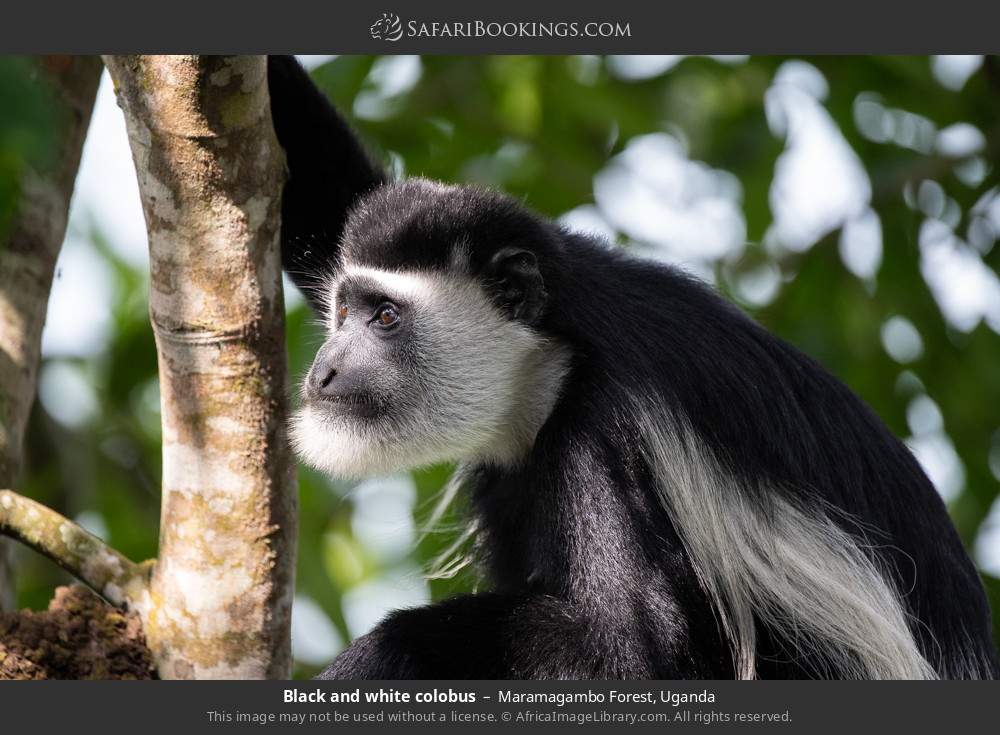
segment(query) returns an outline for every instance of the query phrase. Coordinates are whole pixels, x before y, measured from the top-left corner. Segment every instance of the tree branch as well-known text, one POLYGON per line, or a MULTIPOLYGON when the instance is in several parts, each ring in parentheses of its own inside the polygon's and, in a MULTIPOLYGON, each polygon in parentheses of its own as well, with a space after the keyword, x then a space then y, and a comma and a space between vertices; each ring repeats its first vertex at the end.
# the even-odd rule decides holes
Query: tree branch
POLYGON ((152 563, 136 564, 72 521, 47 507, 9 490, 0 490, 0 534, 14 538, 49 558, 115 606, 125 609, 135 602, 145 589, 152 563))

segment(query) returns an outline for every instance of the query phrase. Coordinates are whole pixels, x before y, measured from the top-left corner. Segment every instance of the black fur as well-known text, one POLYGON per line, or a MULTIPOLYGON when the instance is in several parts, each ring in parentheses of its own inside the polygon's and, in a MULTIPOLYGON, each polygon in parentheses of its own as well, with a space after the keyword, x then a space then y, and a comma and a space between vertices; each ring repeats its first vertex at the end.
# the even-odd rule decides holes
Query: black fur
POLYGON ((282 208, 282 240, 288 245, 282 248, 282 266, 313 307, 319 310, 323 279, 332 269, 335 252, 329 244, 339 242, 348 210, 359 197, 385 183, 385 174, 372 161, 344 122, 293 57, 272 55, 268 60, 269 89, 272 109, 280 113, 273 116, 276 135, 286 154, 288 177, 284 189, 282 208))
MULTIPOLYGON (((939 496, 909 451, 852 392, 815 362, 770 334, 701 283, 672 268, 639 259, 538 218, 504 195, 472 188, 442 189, 419 179, 388 186, 341 120, 290 58, 270 60, 272 110, 279 139, 288 152, 290 172, 283 210, 283 261, 315 305, 317 298, 310 276, 330 267, 340 253, 355 262, 382 268, 442 269, 456 244, 468 248, 472 270, 488 284, 495 282, 496 254, 505 249, 527 251, 529 309, 510 314, 571 348, 574 363, 563 393, 519 472, 480 467, 471 472, 471 501, 480 526, 480 547, 494 591, 394 613, 340 656, 321 678, 729 678, 736 670, 715 614, 655 490, 650 468, 638 451, 645 431, 624 408, 633 395, 657 394, 674 416, 684 417, 703 446, 763 506, 765 493, 783 493, 798 506, 840 509, 831 517, 855 535, 860 521, 894 576, 921 652, 942 675, 957 675, 950 657, 976 657, 982 675, 998 676, 998 667, 984 591, 939 496)), ((758 639, 757 666, 761 677, 787 678, 816 675, 824 664, 797 655, 795 643, 765 629, 758 639)))

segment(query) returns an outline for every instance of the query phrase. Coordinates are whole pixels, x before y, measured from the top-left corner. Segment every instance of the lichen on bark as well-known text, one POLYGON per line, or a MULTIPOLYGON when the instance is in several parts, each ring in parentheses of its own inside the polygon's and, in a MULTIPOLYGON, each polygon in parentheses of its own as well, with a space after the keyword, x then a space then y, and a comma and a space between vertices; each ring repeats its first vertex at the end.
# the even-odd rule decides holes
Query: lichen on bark
POLYGON ((278 233, 284 161, 271 124, 264 57, 116 56, 105 58, 125 116, 146 217, 150 255, 150 313, 158 350, 163 428, 163 482, 160 552, 148 589, 136 602, 162 678, 243 678, 286 677, 290 672, 289 627, 294 568, 295 508, 294 466, 284 433, 287 410, 283 311, 278 233))
POLYGON ((86 584, 112 604, 120 608, 131 606, 133 601, 139 599, 147 583, 150 563, 136 564, 73 522, 43 505, 6 489, 0 489, 0 533, 16 539, 45 555, 86 584))

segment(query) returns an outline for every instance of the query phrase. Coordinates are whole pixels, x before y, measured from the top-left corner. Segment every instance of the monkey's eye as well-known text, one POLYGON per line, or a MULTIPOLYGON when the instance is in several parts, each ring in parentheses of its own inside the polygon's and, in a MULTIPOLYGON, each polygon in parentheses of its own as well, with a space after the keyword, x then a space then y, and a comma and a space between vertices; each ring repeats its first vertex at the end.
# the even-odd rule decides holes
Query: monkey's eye
POLYGON ((399 323, 400 317, 396 307, 391 304, 384 304, 376 310, 373 320, 378 326, 385 328, 389 328, 394 326, 399 323))
POLYGON ((337 319, 339 324, 342 324, 348 315, 349 309, 346 303, 342 303, 337 309, 336 314, 337 319))

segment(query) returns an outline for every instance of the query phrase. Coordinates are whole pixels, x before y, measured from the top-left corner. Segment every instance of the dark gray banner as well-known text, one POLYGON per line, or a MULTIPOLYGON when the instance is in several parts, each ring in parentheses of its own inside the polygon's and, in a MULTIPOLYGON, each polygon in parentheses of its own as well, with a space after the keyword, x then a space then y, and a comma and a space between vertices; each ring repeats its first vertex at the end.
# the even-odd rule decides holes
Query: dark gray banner
POLYGON ((1000 51, 1000 3, 961 0, 929 5, 903 1, 810 3, 799 0, 714 0, 710 2, 655 2, 632 0, 600 3, 511 0, 496 4, 438 0, 354 3, 295 0, 268 3, 196 2, 189 0, 138 4, 121 0, 105 0, 101 3, 7 2, 0 28, 0 51, 23 53, 424 53, 444 54, 485 53, 988 53, 1000 51))
POLYGON ((61 728, 99 727, 103 733, 249 731, 287 732, 340 726, 351 732, 396 729, 423 732, 477 728, 546 731, 653 729, 679 732, 763 730, 816 733, 903 732, 994 732, 1000 707, 1000 682, 879 683, 839 682, 426 682, 16 682, 0 684, 0 720, 6 732, 50 732, 61 728))

